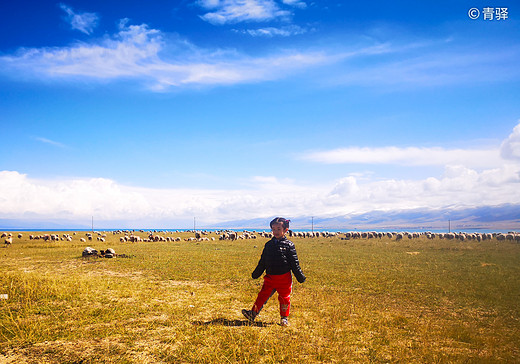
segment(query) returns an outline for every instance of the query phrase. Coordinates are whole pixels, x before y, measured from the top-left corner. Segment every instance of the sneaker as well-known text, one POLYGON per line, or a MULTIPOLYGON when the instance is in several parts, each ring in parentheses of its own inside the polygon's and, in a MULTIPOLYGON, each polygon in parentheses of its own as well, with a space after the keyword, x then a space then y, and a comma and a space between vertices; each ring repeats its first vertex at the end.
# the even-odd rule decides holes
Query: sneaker
POLYGON ((281 317, 280 324, 281 326, 286 327, 289 325, 288 318, 286 317, 281 317))
POLYGON ((257 315, 257 313, 251 310, 242 309, 242 314, 251 322, 253 322, 255 319, 257 315))

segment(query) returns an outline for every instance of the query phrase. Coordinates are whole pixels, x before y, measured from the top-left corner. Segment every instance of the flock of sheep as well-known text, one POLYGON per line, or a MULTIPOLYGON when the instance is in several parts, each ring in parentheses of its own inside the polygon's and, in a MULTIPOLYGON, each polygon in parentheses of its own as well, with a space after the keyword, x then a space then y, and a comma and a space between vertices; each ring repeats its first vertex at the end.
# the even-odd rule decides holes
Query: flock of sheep
MULTIPOLYGON (((511 241, 520 242, 520 233, 516 232, 502 233, 461 233, 403 232, 381 232, 373 231, 369 232, 353 231, 344 233, 340 232, 308 231, 295 231, 289 230, 288 237, 305 238, 323 237, 330 238, 337 238, 345 240, 356 239, 377 239, 385 238, 394 239, 398 241, 404 239, 417 239, 423 237, 430 239, 441 239, 463 241, 479 241, 495 239, 499 241, 511 241)), ((138 232, 147 236, 144 238, 137 234, 135 230, 117 230, 110 232, 114 235, 121 235, 118 240, 122 243, 129 242, 175 242, 216 241, 215 236, 208 236, 215 233, 219 240, 224 240, 257 239, 258 237, 269 239, 272 237, 272 233, 263 231, 262 232, 250 231, 245 230, 241 232, 226 230, 222 230, 213 232, 205 231, 191 231, 194 235, 183 239, 179 236, 170 236, 173 234, 178 234, 180 231, 149 231, 139 230, 138 232)), ((72 235, 67 233, 60 234, 53 234, 29 235, 29 240, 58 241, 72 241, 77 234, 75 231, 72 235)), ((105 242, 107 236, 107 232, 87 232, 84 237, 78 239, 82 242, 92 241, 95 237, 96 241, 105 242)), ((4 232, 1 236, 6 247, 10 246, 13 242, 13 234, 4 232)), ((19 233, 17 238, 22 239, 24 234, 19 233)))
POLYGON ((410 239, 414 239, 422 237, 426 237, 428 239, 440 239, 464 241, 469 240, 481 241, 495 239, 499 241, 506 241, 504 240, 520 242, 520 233, 516 232, 510 232, 506 234, 502 233, 465 233, 461 232, 457 233, 450 233, 414 232, 388 232, 384 233, 380 232, 347 232, 343 239, 366 239, 381 238, 385 237, 399 241, 405 238, 410 239))

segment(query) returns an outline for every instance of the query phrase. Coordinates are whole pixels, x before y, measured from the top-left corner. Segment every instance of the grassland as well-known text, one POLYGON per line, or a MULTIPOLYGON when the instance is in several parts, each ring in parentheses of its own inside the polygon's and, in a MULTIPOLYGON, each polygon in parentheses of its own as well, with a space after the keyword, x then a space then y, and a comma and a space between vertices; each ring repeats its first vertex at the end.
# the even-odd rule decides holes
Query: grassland
MULTIPOLYGON (((294 283, 289 328, 279 327, 278 304, 275 295, 267 304, 254 325, 248 325, 239 310, 251 307, 262 281, 250 277, 266 239, 229 241, 120 243, 118 235, 108 234, 106 242, 79 242, 79 234, 70 242, 48 242, 29 240, 26 233, 21 240, 15 237, 12 246, 0 249, 0 294, 8 294, 8 299, 0 299, 0 363, 326 363, 520 363, 520 245, 512 242, 464 242, 420 239, 397 241, 387 239, 343 240, 336 238, 294 239, 303 269, 308 278, 304 284, 294 283), (82 258, 81 253, 86 246, 102 249, 111 248, 128 257, 106 258, 82 258)), ((175 234, 186 238, 189 233, 175 234)))

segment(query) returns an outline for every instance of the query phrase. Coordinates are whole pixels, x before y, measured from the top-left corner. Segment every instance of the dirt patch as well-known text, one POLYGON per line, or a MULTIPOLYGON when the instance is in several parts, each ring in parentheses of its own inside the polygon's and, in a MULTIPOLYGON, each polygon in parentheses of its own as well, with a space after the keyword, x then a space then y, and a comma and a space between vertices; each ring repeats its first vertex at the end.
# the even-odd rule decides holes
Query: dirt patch
POLYGON ((85 274, 88 276, 107 276, 112 277, 123 278, 138 279, 143 278, 143 272, 139 271, 122 272, 103 269, 104 270, 95 271, 91 271, 85 274))
POLYGON ((70 362, 78 363, 83 362, 97 362, 107 357, 107 353, 114 355, 123 355, 128 349, 125 344, 120 343, 117 339, 110 338, 95 341, 77 340, 73 342, 61 341, 55 341, 51 342, 47 341, 17 349, 9 350, 4 356, 0 356, 0 363, 44 364, 70 362))

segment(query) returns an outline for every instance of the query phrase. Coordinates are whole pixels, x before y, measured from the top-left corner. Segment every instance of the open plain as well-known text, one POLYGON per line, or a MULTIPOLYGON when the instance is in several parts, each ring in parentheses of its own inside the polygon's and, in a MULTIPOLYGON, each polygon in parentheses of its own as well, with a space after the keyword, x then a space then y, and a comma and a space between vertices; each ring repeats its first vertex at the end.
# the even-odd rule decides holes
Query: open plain
MULTIPOLYGON (((154 236, 170 237, 165 241, 125 241, 130 232, 94 233, 90 242, 85 232, 21 232, 12 232, 12 243, 0 249, 0 363, 327 363, 520 363, 520 246, 518 242, 493 238, 480 241, 418 237, 398 239, 386 237, 345 239, 345 234, 327 237, 293 237, 307 281, 303 284, 293 283, 292 304, 289 327, 280 327, 276 294, 266 305, 254 324, 247 323, 240 313, 241 308, 250 308, 262 282, 250 278, 267 238, 258 235, 256 239, 220 240, 218 234, 210 233, 196 240, 193 232, 152 232, 154 236), (99 250, 114 249, 115 257, 81 256, 87 246, 99 250), (29 235, 57 234, 58 240, 30 239, 29 235)), ((133 235, 148 240, 150 231, 135 231, 133 235)))

